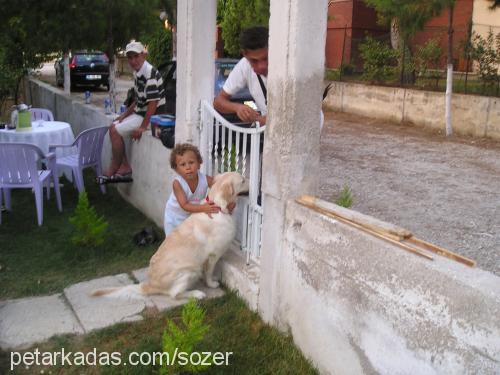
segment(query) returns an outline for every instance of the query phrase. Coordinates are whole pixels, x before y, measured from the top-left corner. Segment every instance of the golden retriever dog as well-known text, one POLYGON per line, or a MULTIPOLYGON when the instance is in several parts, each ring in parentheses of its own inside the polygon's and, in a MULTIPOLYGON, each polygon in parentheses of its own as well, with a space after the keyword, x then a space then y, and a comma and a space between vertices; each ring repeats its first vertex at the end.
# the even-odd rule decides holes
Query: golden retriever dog
POLYGON ((93 292, 92 296, 99 296, 113 293, 122 296, 162 294, 178 299, 194 297, 200 299, 205 297, 205 293, 199 290, 189 290, 204 275, 205 282, 209 288, 217 288, 220 284, 212 278, 214 268, 218 260, 228 248, 236 233, 236 225, 234 219, 228 210, 228 205, 235 202, 238 194, 248 191, 248 184, 243 176, 235 172, 226 172, 215 177, 213 185, 209 192, 208 198, 222 209, 219 213, 214 214, 210 217, 204 213, 196 213, 191 215, 182 223, 166 238, 150 261, 147 280, 141 284, 122 287, 100 289, 93 292))

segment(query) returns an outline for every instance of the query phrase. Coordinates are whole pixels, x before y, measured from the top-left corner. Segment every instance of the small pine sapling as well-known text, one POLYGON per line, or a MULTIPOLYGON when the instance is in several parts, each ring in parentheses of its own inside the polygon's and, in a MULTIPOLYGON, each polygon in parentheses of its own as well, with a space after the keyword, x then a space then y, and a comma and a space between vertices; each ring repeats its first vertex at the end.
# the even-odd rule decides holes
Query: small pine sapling
POLYGON ((351 191, 348 185, 345 185, 338 198, 335 202, 338 205, 342 207, 349 208, 352 206, 353 202, 353 196, 351 191))
POLYGON ((78 203, 73 216, 69 218, 70 223, 75 227, 75 233, 71 240, 73 244, 81 246, 97 246, 103 244, 105 237, 105 233, 108 227, 108 224, 102 216, 98 217, 94 207, 90 206, 86 192, 85 191, 80 193, 78 203))
POLYGON ((172 374, 188 372, 193 373, 200 372, 206 370, 210 367, 212 360, 203 356, 203 361, 198 361, 198 355, 195 362, 202 362, 195 365, 188 360, 191 354, 197 346, 203 339, 210 327, 209 325, 204 323, 205 317, 205 311, 197 303, 194 299, 190 299, 188 303, 183 307, 182 314, 182 327, 175 324, 173 320, 168 320, 166 329, 163 334, 162 341, 163 353, 167 353, 168 363, 163 362, 160 372, 162 374, 172 374), (187 359, 181 361, 181 357, 187 359))

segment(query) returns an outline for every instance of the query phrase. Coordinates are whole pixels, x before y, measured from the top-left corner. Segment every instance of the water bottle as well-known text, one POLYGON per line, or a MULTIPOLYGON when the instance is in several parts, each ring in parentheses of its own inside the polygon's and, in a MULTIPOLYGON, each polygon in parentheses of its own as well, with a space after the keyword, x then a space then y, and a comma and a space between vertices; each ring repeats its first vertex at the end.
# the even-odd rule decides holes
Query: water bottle
POLYGON ((90 104, 91 102, 91 95, 90 91, 85 91, 85 102, 86 104, 90 104))
POLYGON ((105 114, 110 114, 112 113, 111 108, 111 99, 107 98, 104 102, 105 106, 105 114))

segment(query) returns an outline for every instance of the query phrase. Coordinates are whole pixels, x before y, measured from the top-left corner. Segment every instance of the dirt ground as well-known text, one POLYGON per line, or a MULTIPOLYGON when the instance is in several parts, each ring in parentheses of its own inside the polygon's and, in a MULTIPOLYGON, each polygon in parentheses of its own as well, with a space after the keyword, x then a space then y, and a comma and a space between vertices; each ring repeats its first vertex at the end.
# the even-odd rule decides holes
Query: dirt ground
POLYGON ((320 198, 334 202, 345 185, 349 186, 354 196, 352 209, 408 229, 417 237, 476 260, 479 267, 500 276, 500 142, 484 139, 477 139, 455 136, 448 138, 440 134, 409 125, 399 125, 349 114, 329 112, 325 114, 325 128, 322 133, 321 150, 321 167, 320 198))

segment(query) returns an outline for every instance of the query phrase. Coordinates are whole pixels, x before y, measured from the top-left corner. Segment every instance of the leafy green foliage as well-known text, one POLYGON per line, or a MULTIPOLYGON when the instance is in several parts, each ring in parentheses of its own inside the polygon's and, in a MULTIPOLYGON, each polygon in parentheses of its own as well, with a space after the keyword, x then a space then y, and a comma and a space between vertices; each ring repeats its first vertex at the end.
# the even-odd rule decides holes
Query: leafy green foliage
POLYGON ((426 76, 429 69, 434 68, 439 68, 439 64, 442 53, 442 49, 440 48, 438 40, 434 39, 430 39, 422 46, 418 46, 415 55, 415 67, 418 74, 422 76, 426 76))
POLYGON ((434 39, 431 39, 422 46, 418 46, 414 57, 415 67, 416 72, 419 78, 428 78, 435 79, 435 86, 437 87, 439 79, 441 78, 441 71, 437 70, 439 68, 439 64, 442 54, 442 50, 439 46, 438 40, 434 39))
MULTIPOLYGON (((227 148, 224 150, 223 161, 221 167, 223 167, 225 172, 226 171, 236 171, 237 169, 236 152, 236 148, 232 147, 230 153, 227 148)), ((223 169, 218 172, 223 172, 223 169)))
POLYGON ((363 59, 363 78, 371 82, 382 82, 390 78, 395 72, 395 62, 398 56, 397 51, 393 50, 390 46, 383 42, 375 40, 372 37, 368 36, 363 43, 361 43, 359 47, 361 55, 363 59))
POLYGON ((160 23, 161 27, 159 27, 152 33, 143 37, 142 36, 142 41, 147 47, 148 51, 148 55, 147 59, 153 66, 158 67, 162 64, 168 62, 172 57, 172 34, 171 30, 166 30, 160 23))
POLYGON ((81 246, 96 246, 101 245, 104 241, 106 231, 108 227, 108 224, 102 216, 98 217, 94 208, 90 206, 86 192, 84 191, 79 194, 78 204, 75 210, 75 215, 69 218, 70 223, 75 227, 75 234, 71 239, 73 244, 81 246))
POLYGON ((268 26, 269 20, 269 8, 270 0, 218 0, 218 18, 222 31, 222 37, 224 41, 224 49, 230 56, 237 57, 240 55, 239 37, 242 30, 254 26, 268 26))
POLYGON ((167 326, 162 336, 163 352, 168 354, 171 366, 166 366, 166 363, 164 362, 160 372, 163 374, 170 374, 177 373, 181 371, 193 372, 199 372, 205 370, 210 367, 202 364, 194 365, 188 362, 185 366, 178 362, 173 363, 174 354, 182 352, 190 354, 196 349, 198 344, 204 339, 205 335, 209 330, 210 326, 204 323, 205 319, 205 312, 203 308, 199 307, 197 303, 194 299, 190 299, 188 303, 183 307, 182 314, 182 322, 183 328, 178 326, 173 320, 167 320, 167 326))
POLYGON ((159 17, 159 0, 51 0, 18 0, 14 3, 7 0, 0 0, 0 22, 2 29, 0 36, 0 70, 4 72, 0 78, 0 102, 11 96, 17 103, 18 88, 22 77, 31 69, 35 69, 51 55, 78 49, 93 49, 104 50, 112 60, 118 48, 123 48, 129 40, 151 32, 157 24, 161 24, 159 17))
POLYGON ((352 206, 353 202, 353 197, 352 192, 349 187, 348 185, 345 185, 338 198, 335 202, 335 204, 342 207, 349 208, 352 206))
POLYGON ((500 32, 495 37, 490 30, 487 37, 485 38, 478 34, 474 34, 472 40, 472 52, 471 54, 473 58, 478 64, 479 76, 484 85, 490 85, 496 83, 500 80, 500 76, 498 72, 500 61, 500 32))
POLYGON ((383 25, 389 25, 396 18, 400 35, 405 45, 408 45, 407 40, 418 31, 422 29, 427 22, 433 17, 437 15, 456 0, 421 0, 417 1, 413 0, 364 0, 368 5, 376 9, 379 19, 379 23, 383 25))

